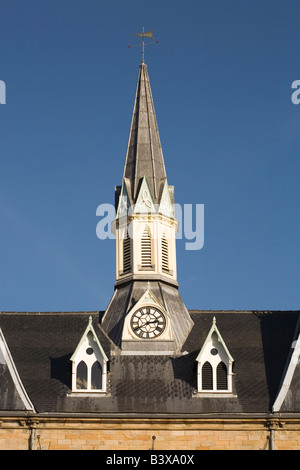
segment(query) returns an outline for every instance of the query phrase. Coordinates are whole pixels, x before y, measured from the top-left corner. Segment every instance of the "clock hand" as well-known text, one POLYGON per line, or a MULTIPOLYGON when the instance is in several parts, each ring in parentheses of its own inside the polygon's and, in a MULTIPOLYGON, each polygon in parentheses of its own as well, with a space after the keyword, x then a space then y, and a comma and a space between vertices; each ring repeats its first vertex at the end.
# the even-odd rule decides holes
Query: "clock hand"
POLYGON ((136 326, 138 327, 133 328, 133 332, 134 331, 141 328, 147 324, 148 323, 143 323, 143 324, 136 326))
POLYGON ((136 326, 138 327, 133 328, 133 331, 137 331, 136 330, 141 328, 152 323, 158 323, 158 322, 157 318, 156 320, 150 321, 145 322, 140 325, 136 326))

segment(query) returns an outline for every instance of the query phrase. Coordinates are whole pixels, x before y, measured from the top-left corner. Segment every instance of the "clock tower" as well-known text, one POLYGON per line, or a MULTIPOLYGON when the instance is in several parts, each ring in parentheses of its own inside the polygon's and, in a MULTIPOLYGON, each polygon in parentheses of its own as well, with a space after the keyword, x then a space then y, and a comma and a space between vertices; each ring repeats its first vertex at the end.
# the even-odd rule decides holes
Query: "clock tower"
POLYGON ((147 67, 143 59, 140 65, 132 118, 123 175, 122 184, 115 188, 115 199, 116 217, 114 225, 116 240, 116 279, 114 293, 102 320, 102 326, 122 354, 180 354, 181 349, 193 325, 191 318, 178 292, 175 238, 178 224, 174 212, 174 187, 168 184, 147 67))

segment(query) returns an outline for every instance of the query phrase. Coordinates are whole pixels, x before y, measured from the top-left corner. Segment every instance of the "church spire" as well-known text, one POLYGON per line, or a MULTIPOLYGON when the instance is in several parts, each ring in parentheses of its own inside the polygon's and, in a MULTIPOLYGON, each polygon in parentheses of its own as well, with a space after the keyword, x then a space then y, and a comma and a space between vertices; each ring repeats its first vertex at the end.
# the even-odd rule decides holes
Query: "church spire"
POLYGON ((122 184, 115 187, 116 207, 116 219, 114 225, 116 244, 116 274, 115 291, 102 319, 102 326, 116 346, 120 348, 123 354, 160 354, 179 353, 193 324, 189 314, 178 292, 176 261, 176 239, 177 223, 174 212, 174 187, 168 185, 150 85, 146 63, 142 62, 140 66, 122 184))
POLYGON ((155 203, 159 203, 159 198, 163 183, 166 179, 166 174, 162 150, 157 123, 153 101, 149 78, 146 64, 143 60, 140 66, 134 105, 129 137, 123 177, 127 179, 129 184, 132 201, 136 202, 137 194, 142 180, 145 176, 155 203))

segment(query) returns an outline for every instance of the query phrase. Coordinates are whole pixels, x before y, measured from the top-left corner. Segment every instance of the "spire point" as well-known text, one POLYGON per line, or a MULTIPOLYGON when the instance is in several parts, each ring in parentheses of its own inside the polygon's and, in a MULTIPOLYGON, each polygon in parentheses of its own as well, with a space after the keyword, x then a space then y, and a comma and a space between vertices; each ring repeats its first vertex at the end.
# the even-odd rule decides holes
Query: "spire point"
POLYGON ((139 72, 132 118, 124 167, 123 178, 127 178, 129 185, 129 189, 131 200, 135 203, 138 196, 141 181, 146 178, 154 203, 158 203, 161 192, 161 187, 166 178, 166 173, 157 123, 148 73, 148 69, 143 59, 139 67, 139 72))

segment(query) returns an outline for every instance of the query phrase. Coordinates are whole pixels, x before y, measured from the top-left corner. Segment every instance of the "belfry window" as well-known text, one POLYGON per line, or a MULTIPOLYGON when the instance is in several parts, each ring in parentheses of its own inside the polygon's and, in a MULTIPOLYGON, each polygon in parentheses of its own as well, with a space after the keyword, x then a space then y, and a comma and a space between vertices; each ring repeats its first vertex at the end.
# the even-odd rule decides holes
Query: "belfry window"
POLYGON ((143 232, 141 240, 141 267, 144 268, 151 268, 152 266, 152 247, 151 236, 149 227, 146 226, 143 232))
POLYGON ((169 271, 169 252, 168 241, 164 233, 161 240, 161 247, 162 265, 162 269, 165 271, 169 271))
POLYGON ((131 271, 131 239, 128 233, 127 234, 126 238, 124 238, 123 243, 123 273, 127 273, 131 271))
POLYGON ((95 392, 105 392, 107 383, 107 362, 108 360, 105 354, 93 328, 91 317, 88 326, 71 359, 72 363, 72 393, 95 392))

